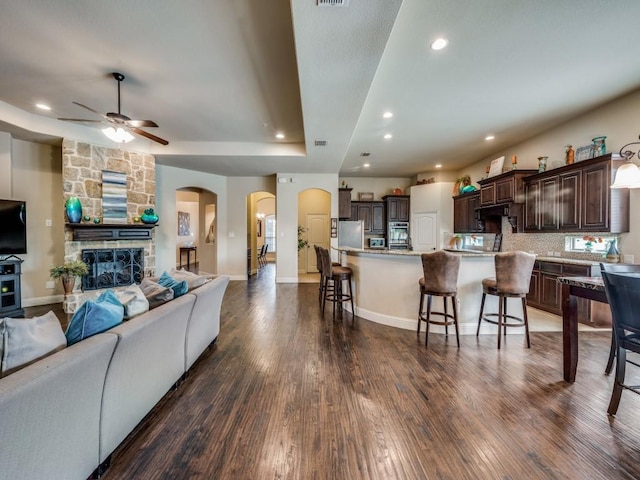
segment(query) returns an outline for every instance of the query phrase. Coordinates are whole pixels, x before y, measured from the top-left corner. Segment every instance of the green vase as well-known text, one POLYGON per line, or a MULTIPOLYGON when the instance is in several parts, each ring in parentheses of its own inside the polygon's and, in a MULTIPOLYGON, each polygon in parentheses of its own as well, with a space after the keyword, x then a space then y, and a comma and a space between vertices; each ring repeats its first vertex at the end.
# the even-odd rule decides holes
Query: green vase
POLYGON ((67 217, 69 223, 79 223, 82 218, 82 206, 80 201, 78 197, 71 196, 67 199, 65 203, 65 209, 67 217))
POLYGON ((158 215, 154 212, 154 209, 150 208, 151 209, 146 209, 142 215, 140 217, 141 221, 146 224, 153 224, 157 223, 159 219, 158 215))

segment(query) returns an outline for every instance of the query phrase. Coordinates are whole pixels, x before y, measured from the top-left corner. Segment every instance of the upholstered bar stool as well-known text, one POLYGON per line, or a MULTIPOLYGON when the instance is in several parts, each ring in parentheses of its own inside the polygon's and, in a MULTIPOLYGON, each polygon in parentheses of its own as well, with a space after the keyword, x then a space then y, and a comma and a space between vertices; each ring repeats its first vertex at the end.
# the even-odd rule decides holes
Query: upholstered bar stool
POLYGON ((501 330, 506 336, 506 327, 520 327, 524 326, 526 335, 527 347, 530 348, 529 329, 528 325, 526 296, 529 291, 531 276, 536 256, 522 251, 499 253, 495 255, 495 268, 496 274, 495 278, 486 278, 482 280, 483 293, 476 336, 478 336, 482 320, 498 325, 498 350, 501 345, 501 330), (507 298, 521 298, 523 311, 523 318, 507 314, 507 298), (487 294, 498 296, 498 313, 483 313, 487 294))
POLYGON ((355 311, 353 302, 352 279, 352 272, 351 268, 338 265, 332 264, 328 250, 322 247, 318 247, 321 256, 322 274, 324 278, 323 287, 323 295, 322 310, 324 314, 326 301, 330 301, 333 305, 333 320, 335 317, 338 303, 341 307, 343 302, 350 302, 353 317, 355 320, 355 311), (342 284, 346 280, 348 283, 348 293, 343 291, 342 284))
POLYGON ((458 275, 460 263, 460 256, 443 250, 439 250, 432 253, 421 254, 423 269, 423 278, 419 279, 420 299, 417 333, 419 335, 422 321, 426 322, 425 346, 428 342, 429 324, 445 325, 445 335, 448 335, 448 325, 455 325, 456 340, 459 348, 459 331, 458 326, 456 300, 458 275), (432 296, 438 296, 443 298, 443 311, 431 311, 432 296), (447 298, 451 299, 452 313, 448 313, 447 298), (439 316, 443 320, 432 320, 431 315, 439 316), (424 312, 424 300, 427 295, 427 308, 424 312))

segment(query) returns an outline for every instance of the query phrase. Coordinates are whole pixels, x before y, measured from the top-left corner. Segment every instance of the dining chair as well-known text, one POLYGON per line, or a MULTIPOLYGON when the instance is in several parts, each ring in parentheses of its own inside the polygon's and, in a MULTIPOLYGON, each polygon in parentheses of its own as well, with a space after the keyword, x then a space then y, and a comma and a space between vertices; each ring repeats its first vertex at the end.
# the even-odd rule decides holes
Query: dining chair
MULTIPOLYGON (((613 273, 640 273, 640 265, 633 264, 611 263, 605 263, 601 262, 600 267, 602 272, 613 273)), ((616 351, 616 338, 614 329, 612 324, 611 337, 611 343, 609 356, 605 370, 605 374, 609 375, 613 368, 616 351)))
POLYGON ((640 385, 629 385, 625 383, 626 364, 630 363, 640 368, 639 364, 627 358, 627 351, 640 354, 640 314, 636 311, 640 302, 640 273, 610 273, 603 271, 602 275, 609 304, 611 308, 613 324, 616 340, 616 371, 614 385, 608 409, 608 414, 614 416, 617 412, 622 392, 626 389, 640 394, 640 385))

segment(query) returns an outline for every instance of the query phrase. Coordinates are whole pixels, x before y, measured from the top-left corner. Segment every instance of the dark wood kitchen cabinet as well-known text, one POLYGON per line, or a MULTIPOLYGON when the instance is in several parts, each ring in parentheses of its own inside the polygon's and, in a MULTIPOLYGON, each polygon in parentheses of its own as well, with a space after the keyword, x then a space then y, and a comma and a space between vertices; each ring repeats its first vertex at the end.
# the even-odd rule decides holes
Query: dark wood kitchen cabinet
POLYGON ((410 210, 410 195, 388 195, 381 198, 385 203, 386 208, 387 222, 409 222, 410 210))
POLYGON ((480 205, 483 207, 513 203, 524 203, 524 193, 523 178, 538 172, 535 170, 512 170, 496 176, 478 181, 480 185, 480 205))
POLYGON ((480 206, 480 192, 478 191, 463 194, 453 197, 454 207, 454 233, 482 233, 482 226, 479 220, 476 209, 480 206))
MULTIPOLYGON (((598 265, 580 265, 542 260, 536 260, 532 274, 529 292, 527 296, 527 302, 529 306, 536 308, 558 315, 562 315, 561 290, 561 285, 557 282, 558 277, 565 276, 600 276, 600 269, 598 265)), ((578 321, 586 324, 590 324, 590 300, 580 298, 578 301, 578 321)))
POLYGON ((620 233, 629 231, 629 189, 611 189, 610 185, 616 170, 623 162, 621 158, 608 155, 603 156, 533 175, 524 179, 525 201, 525 231, 532 232, 611 232, 620 233))
POLYGON ((383 202, 373 202, 353 201, 351 204, 351 213, 350 220, 363 221, 363 229, 365 234, 385 234, 385 206, 383 202))
POLYGON ((339 219, 351 219, 351 188, 339 188, 339 219))

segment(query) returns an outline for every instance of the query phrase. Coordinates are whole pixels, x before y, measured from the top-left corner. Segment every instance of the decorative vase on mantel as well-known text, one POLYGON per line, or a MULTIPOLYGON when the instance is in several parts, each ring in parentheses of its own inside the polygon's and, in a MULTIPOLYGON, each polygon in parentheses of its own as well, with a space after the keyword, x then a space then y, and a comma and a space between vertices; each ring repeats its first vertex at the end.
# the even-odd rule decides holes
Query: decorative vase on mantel
POLYGON ((140 216, 141 222, 147 224, 154 224, 158 222, 159 218, 157 214, 155 213, 153 208, 149 208, 149 209, 144 210, 144 213, 140 216))
POLYGON ((80 223, 82 216, 82 207, 79 197, 71 196, 66 200, 65 205, 65 210, 67 217, 69 223, 80 223))

